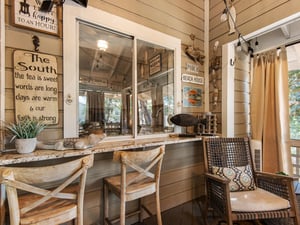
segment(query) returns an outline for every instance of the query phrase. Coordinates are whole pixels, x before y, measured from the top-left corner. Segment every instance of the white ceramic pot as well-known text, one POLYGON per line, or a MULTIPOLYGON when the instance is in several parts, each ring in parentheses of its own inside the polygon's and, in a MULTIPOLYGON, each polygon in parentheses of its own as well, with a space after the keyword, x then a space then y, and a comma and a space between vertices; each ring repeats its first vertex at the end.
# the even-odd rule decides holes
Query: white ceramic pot
POLYGON ((35 138, 30 138, 28 139, 16 139, 15 142, 15 146, 18 153, 24 154, 33 152, 35 150, 37 142, 37 139, 35 138))

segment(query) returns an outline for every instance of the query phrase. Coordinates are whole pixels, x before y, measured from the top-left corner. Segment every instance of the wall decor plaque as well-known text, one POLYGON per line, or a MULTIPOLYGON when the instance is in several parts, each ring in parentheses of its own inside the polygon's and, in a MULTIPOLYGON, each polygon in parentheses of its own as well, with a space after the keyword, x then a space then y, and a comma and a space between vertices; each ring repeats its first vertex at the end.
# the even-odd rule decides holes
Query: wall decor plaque
POLYGON ((58 124, 58 88, 57 65, 56 57, 50 55, 27 51, 16 50, 14 53, 14 92, 15 112, 16 120, 22 120, 26 118, 36 119, 37 120, 42 121, 46 124, 58 124))
POLYGON ((198 107, 202 106, 202 94, 203 92, 201 88, 197 88, 188 86, 184 86, 186 87, 183 87, 183 107, 198 107))
POLYGON ((59 35, 58 17, 56 4, 55 4, 50 12, 43 12, 39 11, 40 6, 42 1, 36 0, 13 0, 13 25, 17 26, 38 31, 47 33, 55 35, 59 35))
POLYGON ((186 64, 186 71, 189 72, 190 72, 198 74, 199 72, 199 66, 195 64, 187 63, 186 64))
POLYGON ((203 86, 204 82, 204 78, 203 77, 187 74, 182 74, 182 81, 187 83, 202 84, 203 86))

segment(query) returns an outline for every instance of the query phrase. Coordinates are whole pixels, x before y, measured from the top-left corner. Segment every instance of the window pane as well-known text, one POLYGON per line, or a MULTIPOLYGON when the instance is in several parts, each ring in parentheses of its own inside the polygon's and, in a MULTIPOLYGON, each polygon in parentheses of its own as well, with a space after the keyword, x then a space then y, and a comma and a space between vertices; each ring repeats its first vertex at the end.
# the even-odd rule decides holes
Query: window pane
POLYGON ((132 90, 132 57, 133 41, 132 37, 101 27, 79 22, 79 110, 80 134, 86 134, 98 132, 104 132, 109 136, 133 134, 130 123, 131 117, 130 113, 132 109, 131 104, 130 97, 132 90))
POLYGON ((174 51, 145 41, 137 40, 137 78, 138 86, 137 84, 138 114, 138 134, 141 135, 168 132, 173 132, 174 128, 168 122, 168 116, 174 114, 174 51))
POLYGON ((287 48, 288 65, 289 71, 289 100, 290 112, 289 110, 290 118, 290 138, 300 140, 300 44, 296 44, 288 47, 287 48))

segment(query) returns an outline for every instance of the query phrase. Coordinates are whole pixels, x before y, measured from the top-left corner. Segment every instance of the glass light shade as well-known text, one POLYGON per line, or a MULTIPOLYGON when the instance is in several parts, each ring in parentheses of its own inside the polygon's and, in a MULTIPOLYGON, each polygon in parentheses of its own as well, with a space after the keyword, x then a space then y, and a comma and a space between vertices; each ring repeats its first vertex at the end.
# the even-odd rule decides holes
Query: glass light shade
POLYGON ((221 19, 221 22, 225 22, 227 19, 227 13, 225 13, 223 12, 220 19, 221 19))
POLYGON ((104 40, 98 40, 97 42, 97 46, 100 50, 105 51, 106 51, 106 50, 108 47, 108 42, 104 40))

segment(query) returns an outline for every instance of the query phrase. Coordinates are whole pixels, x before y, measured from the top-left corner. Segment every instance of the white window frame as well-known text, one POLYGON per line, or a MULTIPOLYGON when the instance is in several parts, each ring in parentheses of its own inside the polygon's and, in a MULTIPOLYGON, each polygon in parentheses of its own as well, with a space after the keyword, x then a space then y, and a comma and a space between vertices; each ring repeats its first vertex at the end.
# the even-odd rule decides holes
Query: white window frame
MULTIPOLYGON (((105 27, 130 35, 134 37, 134 49, 136 53, 136 40, 138 39, 153 43, 174 50, 174 96, 175 100, 174 113, 179 113, 181 109, 181 84, 180 80, 181 70, 181 39, 176 38, 136 23, 98 9, 88 6, 87 8, 81 7, 70 1, 66 1, 63 6, 63 20, 64 24, 63 29, 63 56, 64 66, 63 70, 64 82, 64 95, 63 99, 64 103, 64 138, 78 137, 79 124, 78 123, 78 80, 79 73, 78 48, 79 44, 78 27, 78 20, 84 21, 105 27)), ((134 61, 134 77, 136 80, 136 73, 135 58, 134 61)), ((137 136, 136 129, 132 132, 135 139, 137 136)), ((136 96, 136 87, 133 94, 136 96)), ((135 115, 135 124, 137 124, 136 117, 135 115)), ((136 109, 136 101, 135 104, 134 108, 136 109)))

